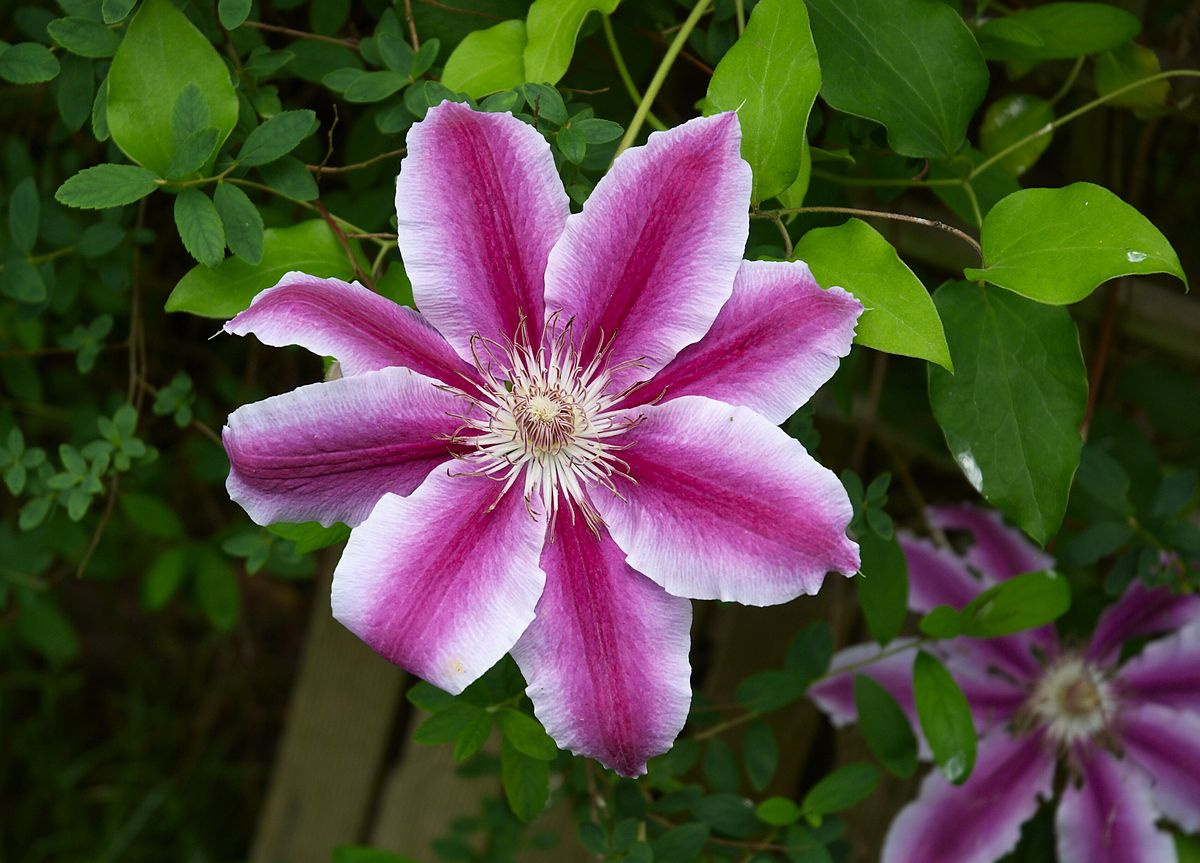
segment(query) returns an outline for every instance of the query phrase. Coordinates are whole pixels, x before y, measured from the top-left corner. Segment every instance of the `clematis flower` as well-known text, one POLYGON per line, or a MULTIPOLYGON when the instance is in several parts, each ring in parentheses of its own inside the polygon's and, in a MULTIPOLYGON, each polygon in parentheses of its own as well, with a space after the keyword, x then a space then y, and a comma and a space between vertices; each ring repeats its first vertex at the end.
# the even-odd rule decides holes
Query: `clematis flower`
POLYGON ((536 714, 558 744, 631 776, 644 772, 646 759, 669 748, 689 713, 690 598, 768 605, 816 592, 828 570, 851 575, 859 568, 858 547, 845 536, 852 508, 837 478, 777 427, 827 380, 849 348, 861 305, 844 290, 819 288, 804 263, 741 261, 748 230, 751 171, 739 155, 740 127, 733 113, 690 121, 620 155, 579 214, 571 214, 547 143, 536 130, 511 116, 444 102, 411 128, 396 190, 399 244, 419 314, 354 284, 290 273, 226 325, 226 331, 336 357, 345 376, 242 407, 231 415, 222 436, 232 464, 227 490, 255 521, 343 521, 355 528, 333 578, 333 614, 379 654, 454 694, 511 651, 525 676, 536 714))
MULTIPOLYGON (((955 639, 935 647, 967 695, 980 738, 975 768, 963 786, 954 786, 936 771, 923 780, 918 798, 899 812, 885 840, 883 863, 992 863, 1016 846, 1022 823, 1055 794, 1056 765, 1064 778, 1055 816, 1059 863, 1160 863, 1177 859, 1172 836, 1154 826, 1160 817, 1170 820, 1187 832, 1200 831, 1200 597, 1172 595, 1168 589, 1149 589, 1136 582, 1100 618, 1089 645, 1079 650, 1060 644, 1051 626, 993 639, 955 639), (1179 630, 1150 644, 1123 664, 1120 649, 1127 639, 1179 630)), ((975 541, 964 558, 912 537, 901 538, 909 569, 911 609, 922 614, 943 603, 961 608, 983 589, 1014 574, 1048 568, 1053 562, 990 512, 963 506, 930 510, 931 520, 943 529, 968 531, 975 541)), ((911 654, 900 653, 860 669, 890 691, 912 719, 915 714, 911 684, 911 654)), ((840 726, 854 720, 853 673, 831 676, 812 690, 817 704, 840 726)), ((879 653, 875 645, 857 645, 836 655, 834 669, 879 653)))

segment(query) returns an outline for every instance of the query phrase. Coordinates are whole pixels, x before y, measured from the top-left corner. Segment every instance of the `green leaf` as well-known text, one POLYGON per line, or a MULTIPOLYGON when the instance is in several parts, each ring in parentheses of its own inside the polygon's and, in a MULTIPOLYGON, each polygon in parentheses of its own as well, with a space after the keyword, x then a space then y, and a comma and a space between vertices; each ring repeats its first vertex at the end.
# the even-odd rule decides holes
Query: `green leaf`
MULTIPOLYGON (((980 127, 980 144, 983 151, 989 155, 996 154, 1052 123, 1054 114, 1051 104, 1047 100, 1028 94, 1014 94, 999 99, 988 107, 980 127)), ((1000 160, 999 165, 1017 177, 1033 165, 1051 143, 1053 136, 1051 132, 1034 138, 1019 148, 1009 153, 1000 160)))
POLYGON ((976 735, 968 702, 958 685, 940 661, 926 651, 919 651, 914 660, 913 681, 915 704, 922 731, 933 753, 934 761, 948 780, 955 784, 961 784, 968 779, 973 768, 976 754, 976 735))
POLYGON ((123 513, 140 534, 170 540, 179 540, 185 537, 185 530, 179 518, 164 500, 149 494, 123 490, 119 498, 123 513))
POLYGON ((224 227, 225 239, 231 252, 250 264, 255 265, 261 262, 263 255, 263 244, 264 232, 262 218, 257 208, 239 187, 227 182, 218 185, 214 195, 214 204, 224 227))
POLYGON ((314 111, 307 109, 282 111, 251 131, 236 157, 239 163, 246 166, 254 166, 267 164, 287 154, 292 150, 315 129, 316 118, 314 111))
POLYGON ((14 245, 19 251, 28 254, 32 249, 37 239, 39 226, 40 200, 34 177, 26 177, 13 188, 9 201, 8 212, 9 231, 14 245))
POLYGON ((615 11, 619 0, 534 0, 527 13, 527 41, 523 48, 523 76, 517 83, 525 81, 555 85, 568 69, 575 47, 576 40, 587 14, 592 11, 607 15, 615 11))
MULTIPOLYGON (((1149 48, 1129 42, 1111 50, 1098 54, 1095 59, 1094 81, 1099 95, 1106 95, 1133 83, 1162 72, 1157 54, 1149 48)), ((1170 91, 1170 81, 1160 80, 1133 89, 1109 100, 1107 104, 1145 110, 1164 107, 1170 91)))
POLYGON ((743 738, 743 759, 746 773, 754 790, 761 791, 769 784, 777 769, 779 756, 779 746, 775 735, 770 726, 757 720, 748 727, 743 738))
POLYGON ((140 590, 141 605, 148 610, 156 610, 163 607, 175 594, 184 581, 187 559, 185 549, 177 547, 168 549, 157 556, 143 577, 140 590))
POLYGON ((206 164, 216 148, 218 132, 214 127, 199 130, 176 142, 176 148, 165 175, 168 179, 177 180, 196 173, 206 164))
POLYGON ((57 45, 79 56, 91 58, 107 58, 113 55, 121 41, 119 35, 101 23, 84 17, 71 16, 50 21, 47 25, 47 32, 57 45))
POLYGON ((939 315, 924 285, 900 259, 894 248, 874 229, 860 219, 851 219, 841 226, 810 230, 796 244, 794 258, 807 262, 819 284, 826 288, 840 286, 852 293, 865 307, 857 328, 855 341, 866 346, 891 353, 925 359, 952 370, 951 357, 939 315))
POLYGON ((406 86, 409 80, 407 75, 391 71, 375 71, 357 74, 351 82, 344 88, 343 95, 347 101, 358 103, 368 103, 380 101, 394 94, 406 86))
POLYGON ((557 757, 558 747, 545 731, 539 722, 531 716, 507 706, 496 713, 496 717, 505 740, 522 753, 532 758, 549 761, 557 757))
POLYGON ((800 808, 789 798, 774 796, 763 801, 756 808, 756 813, 759 819, 772 826, 782 827, 795 823, 803 814, 800 808))
POLYGON ((77 657, 80 647, 79 639, 72 624, 49 596, 39 595, 22 606, 16 619, 16 633, 28 646, 42 654, 46 659, 55 664, 63 664, 71 661, 77 657))
POLYGON ((319 191, 313 176, 303 162, 293 157, 287 156, 260 167, 259 171, 267 185, 287 197, 300 201, 309 201, 318 197, 319 191))
POLYGON ((491 714, 481 710, 474 717, 460 732, 455 741, 454 756, 457 761, 464 761, 476 754, 486 741, 490 735, 493 724, 493 719, 491 714))
POLYGON ((508 20, 488 28, 472 32, 463 39, 447 59, 441 80, 444 85, 452 90, 477 98, 518 86, 526 80, 522 58, 526 45, 526 23, 520 20, 508 20))
POLYGON ((959 632, 963 635, 980 638, 992 638, 1038 627, 1051 622, 1062 616, 1071 606, 1071 590, 1065 578, 1051 570, 1025 573, 996 584, 982 593, 961 610, 959 632))
POLYGON ((59 62, 47 48, 34 42, 22 42, 7 47, 0 51, 0 77, 14 84, 32 84, 51 80, 59 74, 60 68, 59 62))
POLYGON ((132 9, 137 0, 103 0, 102 5, 102 19, 105 24, 114 24, 124 20, 132 9))
POLYGON ((203 95, 208 107, 211 126, 218 130, 217 147, 225 141, 237 120, 238 102, 226 65, 215 49, 193 24, 168 0, 144 0, 131 22, 110 67, 107 90, 107 122, 114 141, 133 160, 162 175, 170 166, 175 149, 172 133, 172 115, 177 99, 188 84, 194 84, 203 95))
POLYGON ((737 757, 730 745, 720 738, 713 738, 706 743, 703 760, 703 770, 705 778, 714 791, 731 793, 735 792, 740 784, 740 771, 737 757))
POLYGON ((867 675, 857 674, 854 683, 854 695, 859 727, 871 751, 890 772, 902 778, 913 776, 917 766, 917 741, 906 716, 894 698, 878 683, 867 675))
POLYGON ((219 0, 218 7, 218 14, 221 25, 227 30, 233 30, 241 26, 249 15, 251 8, 251 0, 219 0))
POLYGON ((67 206, 84 209, 103 209, 125 205, 138 200, 158 188, 157 179, 153 173, 141 167, 130 165, 102 164, 81 171, 66 180, 55 193, 56 200, 67 206))
POLYGON ((395 33, 385 31, 377 34, 376 39, 376 45, 383 63, 389 70, 401 73, 406 77, 410 75, 413 63, 414 54, 408 43, 395 33))
POLYGON ((207 195, 195 188, 188 188, 177 194, 174 205, 174 216, 177 229, 184 246, 192 257, 207 267, 214 267, 222 261, 224 255, 225 237, 221 219, 212 201, 207 195))
MULTIPOLYGON (((419 681, 407 691, 406 697, 409 702, 423 710, 432 713, 436 713, 449 709, 458 703, 456 697, 423 681, 419 681)), ((278 524, 271 527, 278 527, 278 524)))
POLYGON ((213 318, 229 318, 246 308, 255 295, 278 282, 288 272, 298 270, 319 277, 353 278, 353 269, 333 232, 323 220, 315 219, 289 227, 268 229, 264 232, 262 261, 256 266, 237 258, 228 258, 215 268, 195 267, 180 280, 168 298, 165 308, 171 312, 182 311, 213 318))
POLYGON ((1072 479, 1079 462, 1081 445, 1080 427, 1087 399, 1087 380, 1075 324, 1065 309, 1048 307, 1006 292, 964 282, 953 282, 941 287, 934 297, 949 334, 957 372, 952 375, 938 368, 929 368, 929 393, 934 415, 945 435, 949 449, 971 485, 1033 538, 1042 543, 1055 534, 1062 520, 1072 479))
POLYGON ((801 804, 801 808, 804 814, 810 816, 819 816, 843 811, 852 807, 870 794, 876 786, 880 777, 880 771, 869 763, 853 763, 838 769, 821 779, 805 796, 801 804))
POLYGON ((475 722, 479 715, 486 715, 486 711, 474 705, 456 701, 452 706, 433 715, 420 724, 413 735, 413 741, 425 745, 437 745, 452 742, 475 722))
POLYGON ((872 637, 882 645, 886 645, 899 634, 907 614, 908 578, 906 558, 895 537, 888 539, 881 538, 875 531, 867 530, 859 537, 861 556, 861 572, 855 580, 860 605, 872 637))
POLYGON ((1113 5, 1082 2, 1063 2, 1047 4, 989 20, 977 30, 977 39, 987 59, 1014 62, 1032 62, 1080 57, 1116 47, 1134 38, 1142 28, 1137 17, 1113 5))
POLYGON ((988 89, 988 72, 982 53, 960 15, 948 4, 934 0, 807 0, 823 75, 822 96, 836 109, 879 122, 887 128, 890 147, 900 154, 915 157, 948 158, 958 151, 964 140, 968 123, 988 89))
POLYGON ((199 606, 215 629, 227 632, 231 631, 238 618, 241 603, 239 586, 234 571, 218 553, 208 553, 201 557, 194 581, 194 588, 199 606))
POLYGON ((821 71, 805 5, 793 0, 762 0, 754 9, 743 34, 718 63, 708 87, 706 113, 736 109, 742 128, 741 154, 753 170, 752 202, 757 203, 786 190, 798 177, 804 158, 808 117, 821 84, 821 71))
POLYGON ((1044 303, 1059 305, 1080 301, 1108 279, 1131 274, 1166 273, 1188 282, 1175 251, 1160 231, 1136 210, 1106 188, 1081 181, 1059 189, 1024 189, 1005 198, 990 211, 983 223, 981 235, 985 268, 964 270, 967 279, 982 279, 1044 303))
POLYGON ((349 527, 341 523, 336 523, 327 528, 316 522, 307 522, 303 523, 278 523, 267 526, 267 530, 271 533, 292 542, 297 552, 304 554, 339 543, 347 539, 350 533, 349 527))
POLYGON ((69 54, 62 57, 60 74, 56 83, 56 103, 65 126, 72 131, 80 130, 92 110, 94 95, 94 63, 90 60, 69 54))
POLYGON ((544 809, 548 795, 549 785, 549 762, 524 755, 506 738, 501 741, 501 778, 506 797, 513 812, 523 821, 531 821, 544 809))
POLYGON ((652 843, 653 859, 654 863, 693 863, 698 859, 709 837, 710 827, 704 823, 695 822, 672 828, 660 836, 652 843))

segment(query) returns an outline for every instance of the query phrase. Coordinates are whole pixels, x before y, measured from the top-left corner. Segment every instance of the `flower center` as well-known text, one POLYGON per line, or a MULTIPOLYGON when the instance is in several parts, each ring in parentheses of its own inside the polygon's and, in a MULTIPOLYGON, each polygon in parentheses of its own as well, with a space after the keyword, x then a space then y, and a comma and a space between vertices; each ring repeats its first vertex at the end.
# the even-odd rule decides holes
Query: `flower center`
POLYGON ((471 449, 462 459, 473 468, 467 475, 486 476, 503 483, 494 506, 522 478, 526 508, 536 518, 535 499, 553 527, 560 505, 567 504, 573 518, 577 508, 595 532, 602 520, 588 496, 587 486, 595 485, 619 496, 614 480, 619 476, 628 479, 627 464, 615 454, 629 445, 612 440, 638 424, 641 419, 613 409, 634 387, 610 393, 612 374, 638 364, 630 361, 606 368, 604 348, 585 364, 573 339, 570 321, 548 346, 530 346, 522 328, 512 343, 502 344, 476 336, 472 343, 475 367, 482 382, 467 389, 447 388, 470 403, 454 441, 471 449))
POLYGON ((1034 720, 1045 727, 1050 738, 1056 743, 1067 746, 1096 736, 1109 728, 1116 706, 1116 700, 1110 685, 1100 670, 1080 657, 1068 655, 1047 669, 1036 685, 1027 706, 1034 720))

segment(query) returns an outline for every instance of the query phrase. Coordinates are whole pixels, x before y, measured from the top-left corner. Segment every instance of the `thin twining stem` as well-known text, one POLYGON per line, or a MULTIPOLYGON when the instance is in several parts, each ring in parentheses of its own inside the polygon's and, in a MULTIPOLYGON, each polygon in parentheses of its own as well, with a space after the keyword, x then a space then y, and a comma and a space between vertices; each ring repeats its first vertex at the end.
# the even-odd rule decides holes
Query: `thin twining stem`
MULTIPOLYGON (((809 688, 834 676, 854 673, 888 658, 910 650, 919 649, 931 639, 923 636, 909 641, 899 642, 871 657, 829 670, 808 683, 809 688)), ((762 715, 766 711, 752 710, 691 734, 692 739, 699 741, 714 737, 726 731, 752 721, 762 715)))
MULTIPOLYGON (((602 16, 602 27, 618 74, 627 92, 631 98, 635 106, 640 105, 643 98, 631 76, 619 48, 611 23, 610 16, 602 16)), ((648 108, 646 118, 649 125, 656 130, 665 131, 667 127, 648 108)))
POLYGON ((707 8, 709 0, 699 0, 676 34, 647 88, 630 124, 616 151, 616 156, 632 145, 648 115, 651 105, 657 96, 670 70, 692 31, 707 8))
POLYGON ((1013 152, 1020 149, 1039 137, 1050 133, 1058 128, 1124 94, 1156 81, 1169 79, 1175 77, 1200 77, 1200 70, 1173 70, 1152 75, 1107 93, 1060 117, 996 153, 973 168, 966 179, 970 181, 1013 152))
POLYGON ((972 246, 982 261, 982 250, 980 244, 970 235, 959 229, 940 221, 904 214, 866 209, 844 207, 813 206, 770 210, 752 210, 752 217, 773 219, 783 215, 818 213, 835 213, 913 223, 942 230, 955 236, 972 246))
POLYGON ((342 166, 328 166, 313 164, 307 165, 308 170, 319 176, 323 174, 333 174, 346 173, 364 169, 385 160, 406 155, 406 148, 398 149, 379 154, 369 159, 360 162, 342 166))
POLYGON ((358 47, 358 41, 353 39, 335 37, 298 30, 292 28, 264 23, 258 21, 248 20, 242 25, 250 28, 279 33, 296 38, 329 43, 346 47, 356 51, 358 47))

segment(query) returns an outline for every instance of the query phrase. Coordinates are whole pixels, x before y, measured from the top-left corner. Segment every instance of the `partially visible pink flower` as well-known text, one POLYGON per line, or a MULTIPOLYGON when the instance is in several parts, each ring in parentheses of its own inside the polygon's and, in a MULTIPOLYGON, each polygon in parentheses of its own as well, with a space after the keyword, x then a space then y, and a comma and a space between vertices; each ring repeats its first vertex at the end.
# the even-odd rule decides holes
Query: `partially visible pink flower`
MULTIPOLYGON (((934 770, 923 781, 919 797, 900 812, 890 828, 883 853, 883 863, 992 863, 1017 845, 1021 824, 1054 795, 1055 763, 1066 765, 1067 782, 1056 807, 1057 852, 1060 863, 1162 863, 1176 859, 1173 839, 1154 825, 1164 817, 1188 832, 1200 831, 1200 597, 1172 595, 1167 589, 1148 589, 1136 582, 1102 616, 1086 650, 1064 649, 1049 626, 995 639, 955 639, 935 647, 969 699, 980 737, 975 770, 962 786, 953 786, 934 770), (1127 639, 1176 631, 1151 643, 1127 663, 1119 663, 1121 646, 1127 639)), ((966 506, 931 509, 932 520, 943 529, 969 531, 975 540, 965 559, 914 537, 900 538, 909 566, 911 609, 922 614, 943 603, 960 607, 992 583, 1054 563, 991 513, 966 506)), ((889 690, 914 721, 910 654, 901 653, 860 669, 889 690)), ((823 680, 810 694, 839 726, 854 720, 853 673, 823 680)), ((858 645, 836 655, 834 669, 879 652, 877 646, 858 645)))
POLYGON ((420 313, 395 305, 357 285, 291 273, 225 326, 273 345, 296 344, 339 360, 344 377, 243 407, 231 414, 223 435, 232 466, 227 489, 256 521, 344 521, 356 527, 333 578, 333 613, 381 655, 451 692, 460 692, 510 650, 525 674, 535 711, 557 743, 631 776, 644 772, 646 759, 671 747, 689 708, 689 597, 769 605, 817 591, 827 571, 856 572, 859 550, 845 535, 852 508, 837 478, 777 427, 829 377, 850 345, 861 304, 843 290, 818 288, 805 264, 741 261, 748 230, 751 170, 739 156, 740 128, 734 113, 694 120, 621 154, 580 213, 572 216, 547 143, 537 131, 512 117, 444 102, 411 129, 396 195, 400 249, 420 313))

